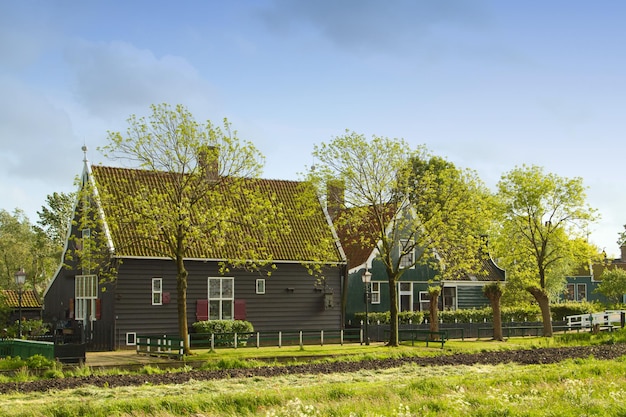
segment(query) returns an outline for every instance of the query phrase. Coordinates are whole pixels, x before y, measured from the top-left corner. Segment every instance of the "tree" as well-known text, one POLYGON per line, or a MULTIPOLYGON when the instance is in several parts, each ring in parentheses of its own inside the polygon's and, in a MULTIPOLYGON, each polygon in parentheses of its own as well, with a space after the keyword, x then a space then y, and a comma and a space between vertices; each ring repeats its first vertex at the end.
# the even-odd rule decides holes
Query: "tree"
MULTIPOLYGON (((263 158, 253 145, 239 139, 226 119, 221 128, 208 121, 201 126, 183 105, 173 108, 166 104, 151 106, 152 114, 148 119, 132 116, 128 119, 129 127, 125 136, 118 132, 109 132, 107 145, 102 148, 105 156, 127 162, 143 170, 162 173, 160 184, 152 184, 132 179, 125 185, 120 183, 118 190, 98 186, 99 200, 113 219, 108 223, 111 228, 133 226, 136 239, 133 243, 156 255, 169 257, 175 262, 177 274, 177 300, 179 333, 184 343, 184 352, 189 354, 187 314, 187 271, 185 263, 189 247, 202 247, 207 252, 212 248, 236 245, 237 259, 226 259, 223 264, 224 271, 233 266, 256 268, 271 263, 270 243, 279 234, 288 229, 281 217, 280 208, 274 206, 273 198, 248 185, 248 180, 260 175, 263 158), (245 205, 248 215, 243 224, 235 221, 233 203, 245 205), (121 192, 127 185, 133 192, 121 192), (254 235, 243 231, 253 227, 254 235)), ((132 171, 141 176, 142 171, 132 171)))
POLYGON ((67 238, 76 200, 76 193, 54 193, 46 197, 46 202, 47 206, 42 206, 41 211, 37 212, 39 219, 37 223, 47 235, 53 245, 59 248, 59 253, 61 252, 67 238))
POLYGON ((429 308, 429 319, 430 317, 429 326, 429 330, 432 332, 438 332, 439 330, 438 306, 438 302, 441 291, 441 286, 428 286, 429 308))
MULTIPOLYGON (((479 254, 480 237, 467 232, 472 224, 477 225, 481 204, 477 208, 472 190, 479 188, 473 176, 458 170, 440 158, 431 160, 425 148, 412 149, 404 140, 373 136, 371 140, 358 133, 346 131, 345 135, 333 138, 330 142, 315 146, 313 154, 317 162, 307 177, 322 197, 333 184, 342 184, 343 206, 334 220, 336 226, 349 241, 343 243, 369 249, 374 246, 386 273, 390 289, 395 289, 402 275, 414 265, 436 262, 443 276, 453 277, 462 270, 467 272, 477 266, 471 254, 479 254), (460 197, 454 192, 464 190, 460 197), (458 255, 462 251, 466 257, 458 255)), ((390 346, 398 346, 398 303, 396 290, 390 292, 390 346)))
POLYGON ((589 261, 598 251, 586 242, 586 232, 589 223, 595 220, 595 211, 586 204, 585 188, 581 178, 565 178, 552 174, 546 174, 541 167, 524 165, 504 174, 498 184, 497 196, 501 210, 500 215, 499 232, 496 239, 495 252, 500 263, 507 271, 508 281, 516 281, 532 295, 540 307, 542 314, 544 336, 548 337, 552 336, 552 327, 549 301, 551 294, 562 290, 564 274, 580 265, 589 261))
POLYGON ((626 294, 626 271, 618 268, 611 268, 604 271, 601 276, 601 282, 595 290, 594 292, 602 294, 608 298, 614 304, 620 303, 624 294, 626 294))
POLYGON ((58 263, 58 258, 49 239, 41 229, 32 225, 23 211, 16 209, 13 214, 0 210, 0 271, 1 275, 0 285, 6 289, 15 288, 14 275, 17 270, 24 268, 27 274, 27 287, 41 292, 58 263))
POLYGON ((502 323, 501 306, 500 302, 504 292, 504 287, 498 282, 493 282, 495 283, 488 284, 483 287, 483 292, 490 301, 493 313, 493 339, 495 340, 502 341, 503 339, 502 323))

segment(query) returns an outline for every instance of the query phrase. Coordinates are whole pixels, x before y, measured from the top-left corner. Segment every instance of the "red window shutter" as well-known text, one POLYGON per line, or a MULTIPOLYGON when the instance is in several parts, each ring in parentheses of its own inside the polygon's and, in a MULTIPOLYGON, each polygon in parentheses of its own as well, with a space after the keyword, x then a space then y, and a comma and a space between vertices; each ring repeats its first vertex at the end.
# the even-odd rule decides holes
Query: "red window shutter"
POLYGON ((237 300, 238 299, 234 300, 234 319, 237 320, 246 320, 246 301, 241 299, 237 300))
POLYGON ((197 321, 204 321, 208 320, 208 300, 204 299, 200 299, 196 301, 196 317, 197 321))
POLYGON ((101 318, 101 299, 96 299, 95 312, 95 316, 96 320, 100 320, 101 318))
POLYGON ((75 310, 74 305, 74 298, 71 298, 69 301, 69 318, 72 319, 74 318, 74 314, 75 310))

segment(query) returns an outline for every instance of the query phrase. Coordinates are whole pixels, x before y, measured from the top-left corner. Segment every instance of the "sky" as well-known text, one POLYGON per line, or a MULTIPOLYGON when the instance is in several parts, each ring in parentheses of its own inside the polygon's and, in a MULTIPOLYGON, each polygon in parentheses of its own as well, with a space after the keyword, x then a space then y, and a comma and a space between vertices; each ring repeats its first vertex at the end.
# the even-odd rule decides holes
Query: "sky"
POLYGON ((523 1, 475 0, 345 0, 135 1, 0 0, 0 208, 11 212, 20 208, 34 224, 48 194, 75 191, 74 179, 82 172, 83 146, 87 146, 89 162, 115 166, 119 162, 106 160, 97 148, 107 144, 107 131, 125 132, 129 115, 149 116, 151 103, 184 104, 198 121, 229 119, 240 138, 252 142, 265 157, 264 178, 297 180, 313 163, 312 148, 350 130, 368 136, 402 138, 413 147, 424 145, 434 154, 446 158, 459 167, 473 169, 493 192, 502 175, 523 164, 542 166, 545 172, 568 178, 581 177, 587 189, 587 201, 601 217, 589 230, 589 240, 610 255, 619 257, 618 236, 626 223, 626 191, 621 174, 626 155, 626 24, 626 2, 615 0, 592 2, 580 0, 523 1))

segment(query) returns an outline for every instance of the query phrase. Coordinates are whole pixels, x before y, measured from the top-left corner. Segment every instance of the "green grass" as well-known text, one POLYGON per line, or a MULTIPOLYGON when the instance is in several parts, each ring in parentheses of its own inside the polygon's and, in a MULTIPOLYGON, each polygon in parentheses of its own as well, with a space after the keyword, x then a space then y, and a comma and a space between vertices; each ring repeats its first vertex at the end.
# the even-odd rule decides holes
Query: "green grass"
MULTIPOLYGON (((407 365, 400 368, 327 375, 285 375, 269 378, 235 378, 217 381, 191 381, 178 385, 113 388, 106 386, 94 386, 58 392, 20 394, 13 393, 0 396, 0 415, 34 417, 110 416, 159 417, 188 416, 351 416, 391 416, 395 417, 464 415, 471 416, 626 416, 626 360, 601 361, 589 358, 565 361, 559 364, 522 366, 513 364, 464 366, 426 367, 407 365)), ((191 359, 202 363, 205 369, 240 368, 278 363, 348 360, 355 361, 377 358, 449 354, 453 353, 615 343, 625 343, 626 331, 593 335, 572 333, 551 338, 513 338, 504 342, 486 341, 449 341, 443 350, 432 347, 403 345, 397 348, 388 348, 379 343, 370 346, 352 345, 337 345, 273 348, 221 349, 214 352, 198 351, 191 359)), ((80 366, 64 376, 69 377, 102 373, 80 366)), ((22 368, 12 381, 24 381, 34 378, 28 369, 22 368)), ((149 364, 138 373, 155 374, 163 371, 149 364)), ((57 368, 43 377, 59 376, 57 368)), ((180 372, 190 370, 189 365, 180 372)))
POLYGON ((20 416, 138 416, 267 416, 453 416, 457 415, 478 416, 620 416, 626 414, 626 360, 600 361, 589 358, 566 361, 560 364, 523 366, 518 365, 422 367, 411 365, 393 369, 326 375, 286 375, 270 378, 239 378, 217 381, 193 381, 179 385, 114 388, 90 387, 60 392, 2 395, 0 399, 0 415, 9 417, 20 416))

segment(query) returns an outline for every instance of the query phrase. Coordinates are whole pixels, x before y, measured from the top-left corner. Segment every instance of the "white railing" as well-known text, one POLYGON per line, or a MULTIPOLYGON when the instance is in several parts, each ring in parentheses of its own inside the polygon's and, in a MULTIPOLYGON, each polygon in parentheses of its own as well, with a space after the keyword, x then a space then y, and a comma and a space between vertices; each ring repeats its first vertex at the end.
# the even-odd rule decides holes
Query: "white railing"
POLYGON ((577 315, 567 316, 566 318, 567 326, 571 328, 591 328, 596 325, 603 327, 607 327, 617 325, 621 323, 623 313, 626 313, 624 310, 608 310, 603 312, 590 314, 577 315))

